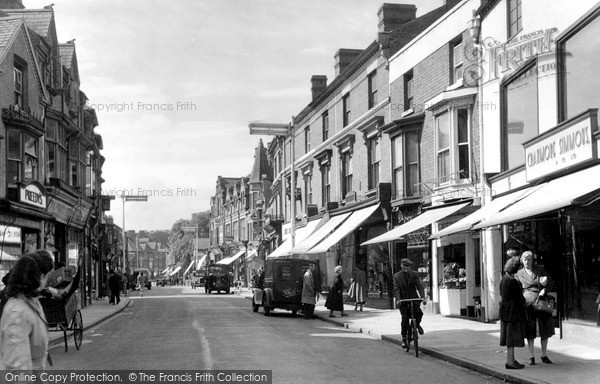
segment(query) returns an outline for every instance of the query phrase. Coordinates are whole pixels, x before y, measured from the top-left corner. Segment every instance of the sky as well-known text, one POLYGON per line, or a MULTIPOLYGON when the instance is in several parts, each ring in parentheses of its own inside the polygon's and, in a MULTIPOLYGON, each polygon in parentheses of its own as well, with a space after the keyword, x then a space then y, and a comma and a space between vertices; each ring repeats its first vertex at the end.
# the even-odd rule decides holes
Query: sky
MULTIPOLYGON (((169 230, 178 218, 190 219, 192 213, 209 210, 218 177, 244 177, 251 172, 255 149, 262 138, 265 147, 272 138, 249 135, 248 124, 253 121, 287 122, 310 102, 311 75, 327 75, 329 84, 334 79, 334 54, 340 48, 364 49, 377 38, 377 12, 384 0, 306 0, 300 1, 258 0, 61 0, 53 3, 59 42, 75 41, 82 90, 89 98, 88 104, 95 108, 100 123, 95 132, 102 136, 104 157, 102 194, 115 196, 109 212, 119 226, 123 225, 123 195, 148 195, 148 202, 125 202, 125 230, 169 230)), ((416 5, 419 16, 443 4, 443 0, 404 1, 416 5)), ((35 9, 51 4, 51 0, 22 0, 26 8, 35 9)))

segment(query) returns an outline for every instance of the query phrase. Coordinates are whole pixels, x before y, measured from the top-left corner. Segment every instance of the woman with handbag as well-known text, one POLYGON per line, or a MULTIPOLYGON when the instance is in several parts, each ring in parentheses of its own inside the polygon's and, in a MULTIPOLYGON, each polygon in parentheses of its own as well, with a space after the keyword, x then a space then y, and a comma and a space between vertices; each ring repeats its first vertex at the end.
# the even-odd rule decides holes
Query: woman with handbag
POLYGON ((341 317, 348 316, 344 311, 343 294, 344 284, 341 275, 342 267, 338 265, 334 268, 335 277, 326 300, 325 307, 329 309, 330 313, 329 317, 331 318, 335 317, 333 313, 335 311, 341 311, 341 317))
POLYGON ((526 337, 530 354, 529 364, 535 366, 534 343, 538 330, 541 341, 541 347, 542 351, 541 358, 542 362, 548 364, 552 363, 547 354, 548 339, 555 334, 551 308, 548 314, 548 304, 546 296, 547 292, 551 290, 553 285, 552 281, 542 267, 534 264, 534 257, 532 251, 525 251, 521 257, 523 268, 517 272, 516 277, 523 286, 523 294, 526 300, 527 310, 526 337), (546 311, 541 307, 546 306, 546 311))

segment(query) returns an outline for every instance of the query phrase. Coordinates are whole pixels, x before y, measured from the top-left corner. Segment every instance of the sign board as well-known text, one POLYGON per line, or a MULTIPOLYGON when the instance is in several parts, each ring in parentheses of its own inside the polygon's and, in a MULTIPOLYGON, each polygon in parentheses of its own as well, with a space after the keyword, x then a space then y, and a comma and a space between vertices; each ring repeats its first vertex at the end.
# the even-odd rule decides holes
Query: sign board
POLYGON ((9 244, 21 244, 21 228, 2 225, 0 225, 0 243, 9 244))
POLYGON ((548 131, 525 143, 526 177, 528 182, 596 159, 596 143, 593 135, 598 130, 597 119, 597 110, 591 109, 577 116, 548 131))
POLYGON ((40 208, 45 209, 47 208, 47 204, 46 191, 42 184, 36 181, 32 181, 25 184, 20 185, 20 202, 40 208))

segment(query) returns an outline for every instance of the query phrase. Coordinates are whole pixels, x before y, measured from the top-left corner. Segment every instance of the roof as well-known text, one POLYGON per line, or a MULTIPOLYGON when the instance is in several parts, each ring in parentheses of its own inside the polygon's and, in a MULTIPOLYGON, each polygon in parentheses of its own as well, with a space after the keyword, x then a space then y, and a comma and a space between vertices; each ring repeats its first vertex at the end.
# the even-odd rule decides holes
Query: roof
POLYGON ((24 20, 27 27, 41 36, 48 38, 50 33, 50 28, 52 24, 54 15, 53 11, 50 7, 49 9, 9 9, 1 10, 5 13, 11 15, 18 15, 24 20))
POLYGON ((17 17, 2 17, 0 20, 0 62, 2 62, 7 51, 10 47, 16 36, 16 32, 20 27, 23 23, 22 19, 17 17))
POLYGON ((72 43, 62 43, 64 44, 59 44, 59 48, 61 63, 65 68, 70 69, 73 62, 73 58, 75 51, 75 45, 72 43))
POLYGON ((273 174, 272 167, 270 166, 267 155, 266 150, 261 139, 256 150, 253 167, 249 179, 249 183, 260 183, 262 180, 262 175, 266 175, 268 179, 272 180, 273 174))

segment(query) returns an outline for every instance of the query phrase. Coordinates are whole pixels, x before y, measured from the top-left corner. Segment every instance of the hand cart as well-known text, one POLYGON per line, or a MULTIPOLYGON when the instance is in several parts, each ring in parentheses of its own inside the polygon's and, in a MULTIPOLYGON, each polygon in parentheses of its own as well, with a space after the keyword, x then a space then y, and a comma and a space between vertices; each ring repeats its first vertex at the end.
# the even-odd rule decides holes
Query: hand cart
POLYGON ((50 332, 63 332, 64 338, 65 352, 68 351, 67 339, 68 339, 67 331, 73 331, 74 344, 78 351, 81 347, 83 335, 83 322, 81 313, 77 305, 77 297, 72 294, 59 299, 51 298, 40 298, 40 302, 42 306, 48 325, 50 332))

